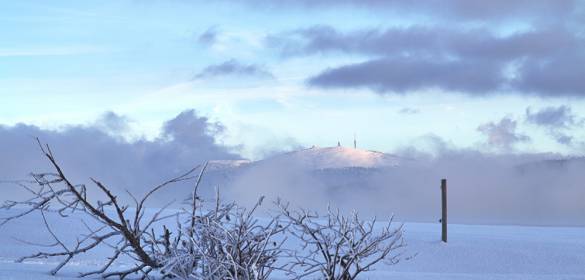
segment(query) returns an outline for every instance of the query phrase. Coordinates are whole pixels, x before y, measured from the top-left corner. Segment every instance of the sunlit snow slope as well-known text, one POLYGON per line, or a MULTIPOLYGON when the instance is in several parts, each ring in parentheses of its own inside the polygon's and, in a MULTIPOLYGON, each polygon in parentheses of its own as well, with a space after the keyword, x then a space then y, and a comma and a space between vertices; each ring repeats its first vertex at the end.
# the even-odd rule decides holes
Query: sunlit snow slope
POLYGON ((288 163, 302 166, 308 169, 328 169, 354 167, 369 168, 377 168, 399 166, 401 158, 395 156, 379 152, 338 146, 339 147, 325 147, 323 148, 315 146, 311 148, 287 153, 263 160, 262 162, 269 162, 288 163))

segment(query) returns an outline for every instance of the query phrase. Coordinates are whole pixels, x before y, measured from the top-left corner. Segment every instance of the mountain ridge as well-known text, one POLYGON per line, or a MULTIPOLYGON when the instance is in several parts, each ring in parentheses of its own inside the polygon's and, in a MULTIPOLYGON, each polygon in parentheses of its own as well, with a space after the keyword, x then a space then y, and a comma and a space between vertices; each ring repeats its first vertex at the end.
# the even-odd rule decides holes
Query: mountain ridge
POLYGON ((401 157, 376 151, 354 148, 350 148, 341 146, 331 147, 321 147, 313 146, 313 147, 281 154, 251 163, 254 164, 283 164, 294 165, 309 169, 319 170, 326 169, 357 168, 375 168, 396 167, 400 165, 403 160, 401 157))

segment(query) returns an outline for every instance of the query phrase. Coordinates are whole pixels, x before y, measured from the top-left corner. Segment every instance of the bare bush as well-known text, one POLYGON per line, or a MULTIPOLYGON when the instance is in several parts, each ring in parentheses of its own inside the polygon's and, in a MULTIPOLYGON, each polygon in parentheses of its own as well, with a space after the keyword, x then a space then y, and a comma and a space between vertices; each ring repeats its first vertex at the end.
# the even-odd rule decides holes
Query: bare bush
POLYGON ((106 185, 92 178, 93 185, 108 199, 104 201, 90 199, 87 193, 87 187, 82 184, 74 184, 65 174, 48 145, 43 146, 37 139, 41 151, 54 168, 53 172, 31 174, 33 180, 15 182, 31 194, 30 198, 23 201, 6 201, 0 208, 6 210, 17 208, 24 210, 10 216, 0 218, 0 226, 35 212, 40 212, 45 228, 53 241, 50 245, 27 243, 49 248, 45 251, 20 258, 18 263, 28 259, 57 258, 63 259, 50 273, 54 275, 77 256, 101 246, 110 247, 112 254, 100 269, 79 274, 83 276, 100 275, 104 278, 115 277, 122 279, 137 272, 145 279, 152 271, 157 271, 164 277, 179 277, 183 279, 267 279, 271 272, 277 268, 276 261, 281 253, 280 247, 282 243, 273 240, 275 236, 283 232, 285 228, 275 218, 261 224, 253 215, 262 199, 249 211, 239 207, 234 203, 222 204, 218 194, 214 208, 205 210, 197 192, 207 165, 198 166, 179 176, 154 187, 140 200, 128 193, 135 203, 133 212, 129 205, 121 203, 106 185), (178 210, 166 215, 164 207, 151 214, 144 213, 147 199, 164 187, 178 182, 196 179, 192 196, 188 202, 188 210, 178 210), (66 219, 72 213, 81 213, 81 220, 88 232, 77 237, 73 245, 69 245, 56 234, 46 217, 46 213, 55 213, 66 219), (176 216, 178 228, 171 230, 164 224, 161 232, 156 233, 153 227, 157 222, 176 216), (124 270, 111 270, 121 256, 129 256, 136 265, 124 270), (91 228, 89 220, 95 220, 99 226, 91 228))
MULTIPOLYGON (((63 259, 50 273, 54 275, 75 257, 92 250, 100 245, 112 247, 112 254, 103 267, 97 270, 84 273, 80 276, 99 275, 105 278, 117 276, 122 279, 133 273, 140 273, 145 277, 153 270, 162 267, 159 250, 157 245, 165 242, 157 239, 152 226, 156 223, 175 214, 163 215, 166 206, 151 214, 145 215, 145 204, 149 197, 161 189, 171 184, 195 178, 193 174, 199 167, 194 168, 179 176, 154 187, 142 199, 137 199, 130 194, 134 201, 134 208, 132 212, 129 205, 121 203, 108 187, 95 179, 91 178, 93 185, 106 197, 106 201, 94 200, 87 195, 87 186, 83 184, 76 184, 71 181, 57 162, 49 146, 38 143, 41 151, 55 171, 47 173, 35 173, 31 174, 33 181, 17 183, 32 195, 29 199, 22 201, 6 201, 0 209, 24 208, 19 213, 0 219, 0 225, 25 216, 34 212, 40 212, 43 218, 44 225, 54 242, 50 245, 48 250, 20 258, 19 262, 29 259, 56 257, 63 259), (82 213, 82 222, 89 232, 77 238, 75 244, 69 245, 55 234, 45 216, 47 212, 56 213, 65 218, 74 213, 82 213), (129 256, 136 264, 129 269, 118 271, 110 271, 111 265, 122 256, 129 256), (90 220, 97 221, 98 227, 92 227, 86 222, 90 220)), ((170 235, 169 231, 165 228, 165 235, 170 235)))
POLYGON ((154 187, 140 200, 128 193, 134 202, 133 208, 121 202, 106 185, 92 178, 93 187, 101 192, 106 201, 89 198, 86 185, 73 183, 65 174, 48 145, 43 145, 37 140, 42 153, 51 164, 53 172, 31 174, 33 180, 14 182, 30 193, 30 198, 22 201, 6 201, 0 209, 20 209, 18 213, 0 219, 0 226, 35 212, 40 213, 45 227, 53 242, 49 244, 31 244, 47 247, 46 251, 19 258, 19 262, 29 259, 60 258, 60 262, 50 273, 56 274, 75 257, 103 246, 111 249, 111 254, 100 269, 79 274, 83 276, 98 275, 104 278, 115 277, 122 279, 137 272, 143 279, 155 272, 166 278, 224 280, 266 280, 275 270, 280 270, 295 279, 299 279, 319 274, 326 280, 345 280, 354 279, 363 272, 370 270, 382 260, 394 265, 402 258, 399 249, 405 246, 402 239, 402 227, 391 229, 391 221, 381 229, 375 227, 377 220, 361 221, 356 213, 348 217, 330 209, 324 217, 305 210, 292 211, 287 204, 277 201, 280 215, 262 220, 255 218, 255 214, 263 201, 263 196, 249 211, 233 203, 222 203, 218 191, 215 203, 206 208, 204 202, 198 195, 198 189, 208 164, 198 166, 181 175, 154 187), (152 213, 146 213, 146 202, 154 194, 166 186, 188 180, 195 180, 192 195, 188 201, 186 209, 171 211, 164 207, 152 213), (57 235, 47 218, 47 212, 68 219, 72 213, 80 213, 87 232, 77 236, 73 244, 65 241, 57 235), (123 256, 129 257, 134 263, 129 269, 117 270, 115 264, 123 256), (302 243, 300 248, 284 248, 290 235, 302 243), (158 222, 176 217, 176 227, 170 229, 158 222), (156 232, 154 226, 162 226, 162 231, 156 232), (91 226, 90 220, 96 221, 97 226, 91 226), (288 262, 283 262, 284 257, 290 258, 288 262))
POLYGON ((251 210, 247 211, 233 203, 227 204, 221 204, 220 199, 216 200, 215 208, 211 210, 202 210, 195 217, 195 221, 189 231, 193 230, 192 237, 185 242, 183 247, 176 250, 165 266, 164 270, 182 279, 208 279, 212 280, 227 279, 258 280, 268 279, 269 275, 275 270, 284 268, 276 262, 282 254, 281 246, 286 238, 282 237, 277 242, 277 235, 284 233, 286 227, 280 224, 276 217, 266 221, 260 221, 253 216, 255 212, 262 202, 262 197, 251 210))
POLYGON ((339 210, 332 210, 329 206, 327 214, 321 216, 314 212, 302 209, 296 210, 291 210, 288 203, 284 203, 279 200, 276 204, 280 210, 281 215, 290 222, 290 234, 295 237, 301 244, 300 250, 292 250, 290 256, 292 260, 288 272, 296 279, 301 279, 316 274, 321 274, 320 279, 333 280, 352 280, 362 273, 373 269, 375 265, 382 261, 392 265, 401 261, 402 253, 399 249, 404 247, 402 225, 392 229, 392 219, 380 228, 376 228, 377 223, 375 218, 369 221, 361 220, 356 211, 349 216, 342 215, 339 210))

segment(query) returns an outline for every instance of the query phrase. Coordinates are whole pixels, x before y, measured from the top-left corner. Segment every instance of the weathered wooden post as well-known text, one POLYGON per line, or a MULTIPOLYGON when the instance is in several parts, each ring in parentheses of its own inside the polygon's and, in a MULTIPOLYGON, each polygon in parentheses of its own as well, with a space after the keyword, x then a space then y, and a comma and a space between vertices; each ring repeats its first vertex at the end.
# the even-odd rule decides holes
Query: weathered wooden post
POLYGON ((441 182, 441 186, 442 204, 442 215, 441 219, 442 227, 442 241, 446 243, 447 241, 447 180, 442 178, 441 182))

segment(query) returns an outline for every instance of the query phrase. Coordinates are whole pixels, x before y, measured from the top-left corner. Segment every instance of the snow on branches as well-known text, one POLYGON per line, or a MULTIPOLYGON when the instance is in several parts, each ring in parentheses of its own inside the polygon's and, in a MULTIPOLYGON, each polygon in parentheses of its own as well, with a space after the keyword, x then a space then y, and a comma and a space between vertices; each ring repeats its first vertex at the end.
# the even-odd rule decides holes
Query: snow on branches
POLYGON ((349 216, 342 215, 338 209, 334 210, 329 207, 325 216, 305 209, 291 210, 288 204, 278 200, 276 203, 282 215, 290 224, 290 234, 295 237, 300 244, 302 249, 292 251, 290 273, 295 279, 301 279, 314 274, 320 275, 320 279, 333 280, 346 280, 355 279, 360 274, 371 270, 379 261, 385 261, 389 264, 395 264, 399 262, 403 253, 400 249, 405 247, 403 236, 402 226, 392 229, 392 219, 381 228, 376 227, 377 222, 375 218, 369 221, 361 220, 355 211, 349 216))
POLYGON ((291 210, 288 205, 279 200, 275 203, 279 211, 270 218, 258 219, 256 213, 263 202, 264 196, 249 210, 232 203, 222 203, 218 189, 215 201, 208 206, 198 195, 198 189, 207 165, 197 166, 181 175, 166 181, 154 187, 140 199, 128 192, 134 204, 125 204, 103 183, 91 177, 91 186, 73 183, 66 175, 48 145, 43 145, 37 140, 42 153, 52 166, 53 171, 31 174, 32 180, 13 182, 28 192, 30 198, 19 201, 6 201, 0 208, 6 210, 12 209, 7 217, 0 217, 0 226, 33 213, 40 213, 43 225, 52 241, 48 244, 25 243, 43 247, 43 251, 20 258, 18 263, 29 259, 55 258, 60 261, 50 273, 56 274, 75 257, 99 248, 109 248, 110 252, 102 266, 94 270, 81 273, 81 277, 96 275, 106 278, 115 277, 121 279, 137 274, 145 280, 157 275, 163 278, 223 280, 266 280, 276 271, 293 279, 303 279, 317 275, 328 280, 345 280, 354 279, 363 272, 369 271, 381 260, 393 265, 400 260, 404 243, 402 237, 402 227, 392 228, 391 221, 381 228, 376 226, 376 220, 366 221, 360 220, 357 214, 346 216, 330 209, 324 216, 305 210, 291 210), (167 209, 170 204, 153 212, 147 211, 146 202, 158 191, 172 184, 190 180, 194 181, 193 191, 186 208, 179 210, 167 209), (54 231, 47 214, 56 215, 65 219, 72 219, 72 213, 79 217, 87 232, 76 237, 74 242, 66 241, 54 231), (90 186, 100 191, 105 200, 95 200, 87 196, 90 186), (129 259, 133 265, 120 270, 115 264, 122 258, 129 259), (175 217, 175 221, 172 227, 166 222, 175 217))

